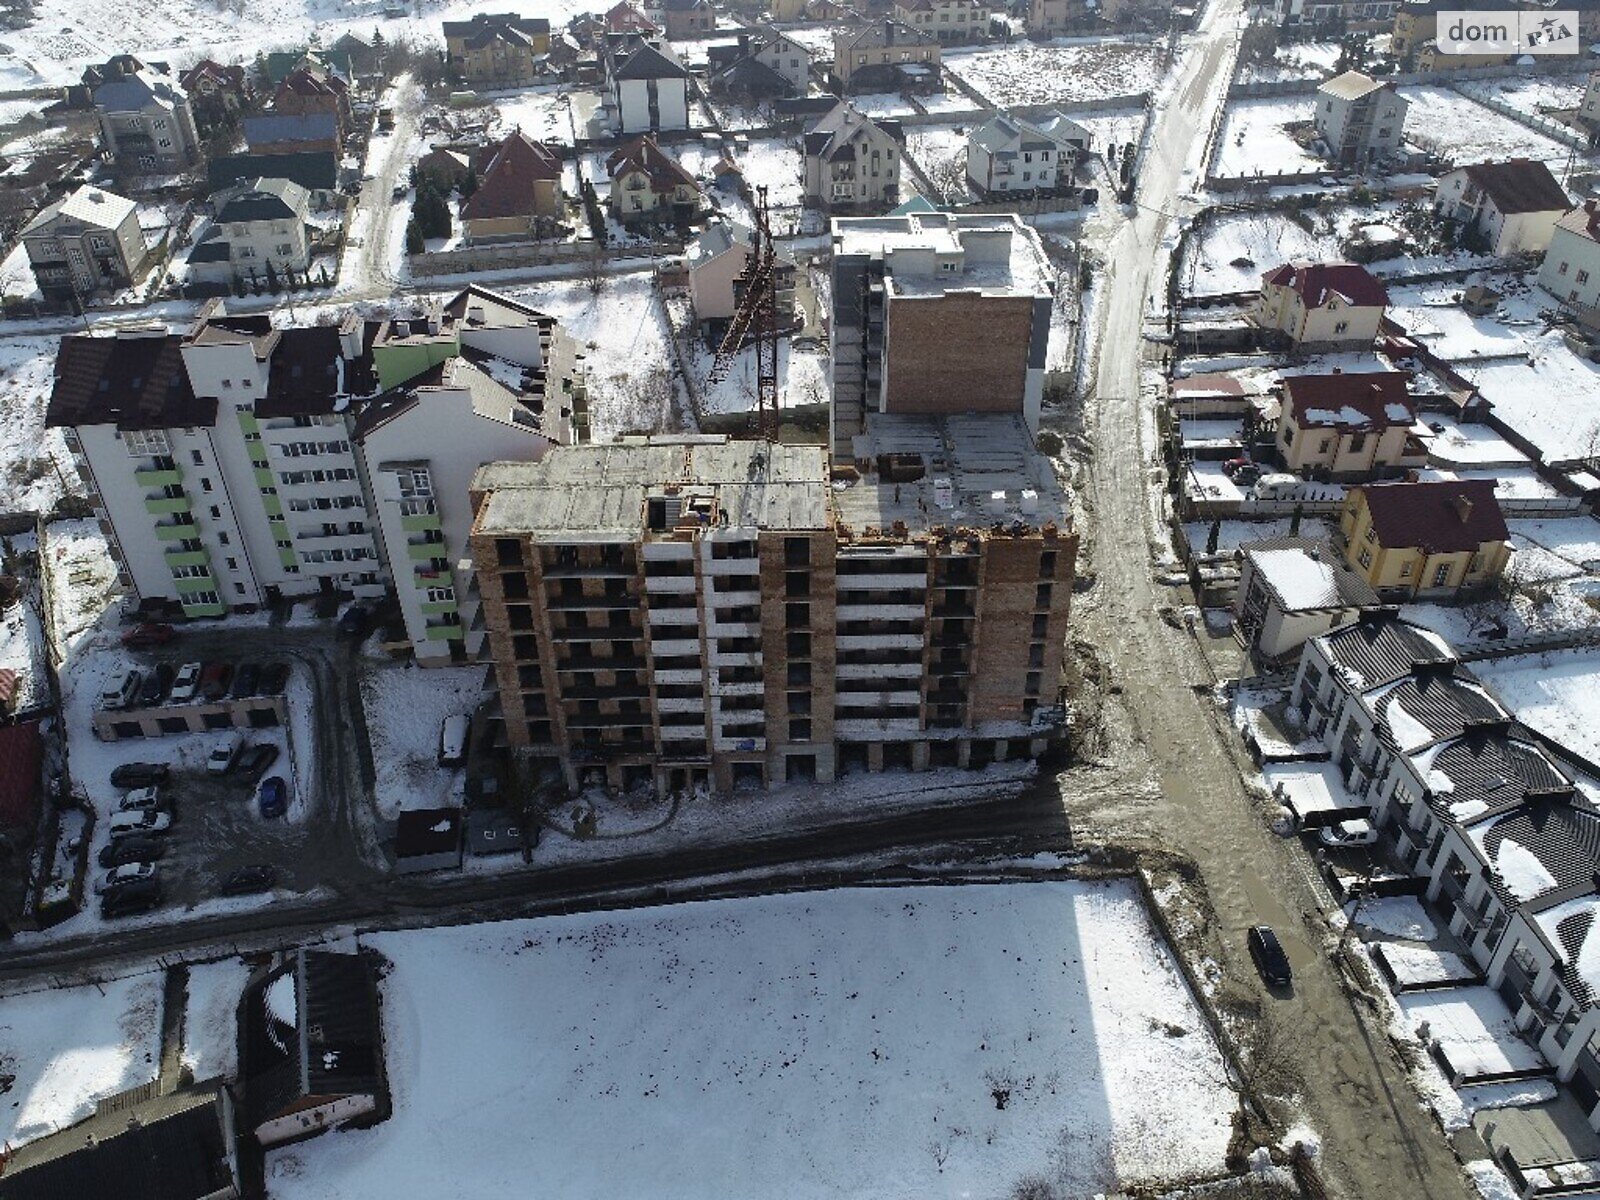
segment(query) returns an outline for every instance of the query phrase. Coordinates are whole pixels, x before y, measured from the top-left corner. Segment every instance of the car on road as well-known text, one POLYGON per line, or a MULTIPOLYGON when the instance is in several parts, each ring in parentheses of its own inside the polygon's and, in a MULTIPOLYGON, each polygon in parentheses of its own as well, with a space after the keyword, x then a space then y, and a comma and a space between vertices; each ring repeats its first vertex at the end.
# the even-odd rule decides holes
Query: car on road
POLYGON ((118 812, 163 811, 165 807, 158 786, 151 785, 131 790, 119 801, 118 812))
POLYGON ((248 697, 256 695, 260 686, 261 670, 259 664, 248 662, 240 665, 234 679, 231 696, 236 699, 248 697))
POLYGON ((1250 954, 1262 978, 1269 986, 1286 987, 1292 982, 1292 973, 1288 958, 1274 932, 1269 926, 1259 925, 1250 928, 1247 935, 1247 943, 1250 954))
POLYGON ((207 701, 220 701, 227 695, 233 672, 231 664, 216 662, 206 663, 202 670, 199 683, 199 694, 207 701))
POLYGON ((144 649, 163 646, 172 641, 177 632, 172 625, 164 623, 146 622, 125 631, 121 637, 121 644, 127 649, 144 649))
POLYGON ((409 192, 408 186, 402 182, 394 186, 391 193, 392 199, 396 201, 404 200, 407 196, 409 192))
POLYGON ((151 810, 142 811, 120 811, 112 814, 109 820, 110 836, 114 839, 140 834, 155 834, 164 833, 171 828, 172 819, 169 813, 151 810))
POLYGON ((270 776, 261 783, 258 793, 258 804, 260 815, 264 818, 270 819, 285 816, 287 809, 287 788, 285 780, 280 776, 270 776))
POLYGON ((271 743, 257 743, 249 746, 241 753, 235 765, 235 770, 247 779, 253 781, 260 778, 277 759, 279 754, 279 747, 271 743))
POLYGON ((101 901, 101 916, 109 918, 138 914, 151 911, 162 901, 163 893, 159 879, 152 879, 134 881, 105 893, 101 901))
POLYGON ((1319 829, 1319 839, 1323 845, 1330 847, 1350 847, 1370 845, 1377 841, 1377 832, 1370 820, 1362 818, 1345 821, 1319 829))
POLYGON ((175 672, 171 665, 163 663, 153 667, 144 680, 139 693, 138 702, 143 707, 149 707, 159 703, 165 698, 174 680, 175 672))
POLYGON ((271 696, 283 695, 290 675, 290 668, 288 664, 280 662, 276 662, 267 665, 263 670, 260 685, 260 694, 271 696))
POLYGON ((206 769, 209 774, 224 775, 233 770, 244 747, 244 735, 237 733, 230 733, 209 755, 206 762, 206 769))
POLYGON ((131 862, 113 867, 95 883, 94 890, 96 894, 102 895, 139 880, 153 879, 158 877, 159 869, 153 862, 131 862))
POLYGON ((112 770, 109 782, 116 788, 134 788, 166 783, 170 776, 170 767, 163 763, 141 762, 136 761, 122 764, 112 770))
POLYGON ((219 894, 225 896, 235 896, 259 893, 269 890, 274 886, 278 874, 273 866, 261 864, 242 867, 232 872, 221 881, 218 888, 219 894))
POLYGON ((169 693, 169 701, 176 703, 185 703, 194 700, 198 690, 203 667, 200 662, 189 662, 181 665, 175 677, 169 693))
POLYGON ((103 690, 100 698, 102 709, 110 711, 125 709, 136 701, 142 685, 143 677, 141 672, 135 669, 127 672, 103 690))
POLYGON ((340 635, 356 640, 363 639, 370 632, 372 625, 372 615, 369 609, 359 604, 353 604, 338 617, 337 630, 340 635))
POLYGON ((101 867, 109 868, 131 863, 152 862, 164 857, 167 843, 160 837, 135 834, 113 840, 102 848, 98 856, 98 862, 101 867))

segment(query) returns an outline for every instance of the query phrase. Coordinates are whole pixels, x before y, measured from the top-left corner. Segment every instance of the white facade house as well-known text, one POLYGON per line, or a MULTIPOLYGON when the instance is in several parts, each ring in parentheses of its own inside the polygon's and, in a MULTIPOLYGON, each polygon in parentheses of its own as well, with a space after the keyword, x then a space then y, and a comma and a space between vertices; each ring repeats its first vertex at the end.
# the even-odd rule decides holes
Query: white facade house
POLYGON ((811 54, 807 47, 786 33, 767 27, 757 37, 753 57, 782 79, 800 95, 804 95, 810 80, 811 54))
POLYGON ((806 203, 829 212, 870 212, 886 210, 899 203, 902 136, 899 121, 870 119, 843 100, 813 125, 803 138, 803 190, 806 203))
POLYGON ((144 67, 101 84, 93 93, 104 151, 122 173, 147 173, 181 171, 197 162, 200 156, 199 136, 187 94, 175 78, 144 67))
POLYGON ((1363 607, 1378 604, 1378 597, 1366 582, 1347 568, 1332 545, 1301 537, 1282 537, 1247 543, 1240 548, 1240 579, 1234 606, 1234 617, 1252 651, 1265 663, 1276 663, 1298 655, 1302 646, 1313 637, 1350 623, 1363 607))
POLYGON ((307 224, 310 209, 309 192, 291 180, 260 178, 231 190, 220 198, 216 217, 210 228, 200 236, 189 257, 189 276, 194 282, 228 284, 238 281, 256 285, 270 278, 285 279, 290 275, 303 276, 310 266, 311 245, 307 224))
POLYGON ((689 73, 665 42, 657 44, 641 40, 630 53, 617 52, 610 58, 607 83, 609 108, 615 131, 622 136, 650 132, 684 130, 689 129, 689 73))
POLYGON ((1318 137, 1326 143, 1330 159, 1340 164, 1360 167, 1395 154, 1400 148, 1408 104, 1391 83, 1382 82, 1356 71, 1348 71, 1319 86, 1315 94, 1314 126, 1318 137))
POLYGON ((49 299, 83 298, 102 290, 128 286, 144 278, 151 257, 140 226, 134 201, 86 184, 42 209, 22 230, 21 237, 41 292, 49 299))
POLYGON ((1549 245, 1537 278, 1539 285, 1567 307, 1577 311, 1592 311, 1600 302, 1600 202, 1590 198, 1560 218, 1553 228, 1549 245))
POLYGON ((1078 156, 1089 152, 1092 137, 1084 127, 1057 112, 1037 121, 1026 121, 1000 112, 967 134, 966 171, 969 184, 985 196, 1017 192, 1052 191, 1059 185, 1071 184, 1078 156))
POLYGON ((1548 247, 1556 223, 1572 205, 1567 194, 1543 162, 1515 158, 1505 162, 1476 164, 1458 168, 1439 178, 1433 203, 1437 212, 1461 223, 1470 240, 1478 240, 1496 257, 1542 252, 1548 247))

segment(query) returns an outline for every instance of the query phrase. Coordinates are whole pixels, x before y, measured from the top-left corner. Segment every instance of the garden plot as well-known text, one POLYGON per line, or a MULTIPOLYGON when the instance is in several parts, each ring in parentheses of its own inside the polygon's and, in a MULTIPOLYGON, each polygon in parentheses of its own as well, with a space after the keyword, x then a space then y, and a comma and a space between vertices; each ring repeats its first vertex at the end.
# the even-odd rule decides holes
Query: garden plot
POLYGON ((574 135, 570 93, 564 88, 546 87, 512 92, 479 93, 489 103, 492 115, 492 131, 494 136, 502 137, 517 129, 539 142, 573 145, 574 135))
POLYGON ((1209 174, 1218 178, 1247 177, 1310 173, 1329 168, 1327 164, 1298 143, 1284 128, 1291 123, 1308 122, 1312 119, 1312 101, 1310 96, 1235 101, 1228 105, 1209 174))
POLYGON ((1474 671, 1522 723, 1590 760, 1600 762, 1600 653, 1591 648, 1556 651, 1491 660, 1473 664, 1474 671))
POLYGON ((1306 79, 1321 80, 1334 74, 1341 49, 1337 42, 1295 43, 1279 46, 1272 62, 1246 62, 1241 59, 1238 78, 1242 82, 1275 82, 1306 79))
POLYGON ((366 664, 359 686, 375 765, 374 797, 382 817, 392 820, 403 810, 461 806, 463 772, 441 767, 438 761, 442 723, 451 715, 471 715, 480 700, 486 672, 482 666, 420 670, 401 666, 366 664))
POLYGON ((943 65, 999 107, 1131 96, 1154 91, 1166 71, 1163 48, 1159 45, 1095 42, 1037 44, 1023 41, 999 47, 952 51, 943 55, 943 65))
POLYGON ((237 1006, 251 971, 242 959, 233 958, 189 967, 188 974, 181 1060, 198 1082, 219 1076, 231 1078, 237 1074, 238 1029, 237 1006))
POLYGON ((1538 334, 1525 330, 1521 332, 1526 356, 1482 363, 1458 361, 1453 365, 1493 403, 1495 414, 1542 451, 1545 461, 1554 464, 1589 458, 1600 445, 1600 366, 1577 357, 1565 344, 1559 331, 1538 334))
POLYGON ((1459 299, 1465 283, 1450 281, 1389 288, 1390 304, 1387 315, 1437 356, 1457 364, 1524 356, 1538 327, 1538 311, 1541 295, 1516 282, 1498 278, 1485 281, 1508 292, 1496 313, 1479 317, 1460 308, 1459 299))
POLYGON ((748 149, 736 153, 736 161, 752 191, 758 186, 768 187, 768 204, 775 207, 800 207, 803 199, 803 161, 797 144, 780 138, 751 139, 748 149))
POLYGON ((1284 213, 1264 212, 1230 215, 1207 223, 1203 237, 1188 241, 1184 258, 1184 294, 1195 296, 1260 290, 1262 274, 1285 262, 1300 258, 1316 261, 1332 261, 1339 257, 1338 238, 1330 233, 1311 233, 1284 213))
POLYGON ((391 959, 383 1006, 387 1064, 396 1110, 387 1123, 268 1153, 267 1187, 278 1200, 454 1195, 468 1176, 479 1200, 526 1195, 793 1198, 1008 1194, 1028 1180, 1071 1196, 1221 1173, 1237 1101, 1203 1019, 1128 883, 1054 883, 850 890, 368 936, 362 941, 391 959), (507 1027, 507 1011, 538 1011, 537 1027, 507 1027), (539 1129, 539 1153, 527 1155, 527 1129, 539 1129))
MULTIPOLYGON (((851 105, 862 113, 875 118, 912 115, 916 111, 907 99, 897 93, 863 93, 851 97, 851 105)), ((972 103, 967 100, 969 108, 972 103)))
POLYGON ((1584 76, 1579 75, 1565 77, 1546 76, 1475 82, 1465 85, 1472 94, 1493 97, 1514 107, 1519 111, 1534 116, 1545 116, 1578 109, 1585 90, 1584 76))
POLYGON ((1523 157, 1545 161, 1555 169, 1566 161, 1569 148, 1467 97, 1439 86, 1401 87, 1400 94, 1410 102, 1405 121, 1405 140, 1459 164, 1523 157))

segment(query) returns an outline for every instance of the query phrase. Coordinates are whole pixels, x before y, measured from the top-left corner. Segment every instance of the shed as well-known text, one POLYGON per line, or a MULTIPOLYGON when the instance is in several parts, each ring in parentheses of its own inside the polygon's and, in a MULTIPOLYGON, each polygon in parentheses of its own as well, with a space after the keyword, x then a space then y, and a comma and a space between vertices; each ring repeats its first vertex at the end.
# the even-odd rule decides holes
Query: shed
POLYGON ((446 869, 459 869, 462 861, 463 811, 457 808, 431 808, 401 812, 397 822, 395 840, 396 872, 401 873, 416 873, 446 869))

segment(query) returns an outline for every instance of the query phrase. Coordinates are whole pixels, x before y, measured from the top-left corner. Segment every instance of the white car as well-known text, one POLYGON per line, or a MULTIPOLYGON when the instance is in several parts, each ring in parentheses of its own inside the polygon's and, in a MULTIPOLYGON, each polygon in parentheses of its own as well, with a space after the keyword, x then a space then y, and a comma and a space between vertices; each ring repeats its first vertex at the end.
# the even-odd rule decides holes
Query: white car
POLYGON ((159 869, 155 863, 129 863, 110 869, 95 885, 94 890, 96 894, 103 894, 117 887, 136 880, 156 878, 159 869))
POLYGON ((232 734, 222 743, 215 748, 207 758, 206 769, 210 774, 225 774, 231 771, 246 743, 243 734, 232 734))
POLYGON ((1377 831, 1368 819, 1353 819, 1322 828, 1319 832, 1319 839, 1324 845, 1332 847, 1344 847, 1370 845, 1377 840, 1377 831))
POLYGON ((164 808, 158 787, 152 785, 131 790, 124 795, 118 806, 118 810, 123 812, 156 811, 164 808))
POLYGON ((195 700, 203 667, 198 661, 182 664, 175 677, 169 695, 169 702, 182 703, 195 700))
POLYGON ((143 811, 120 811, 111 815, 109 822, 110 837, 117 838, 137 834, 157 834, 164 833, 170 829, 172 821, 170 814, 157 811, 145 810, 143 811))

